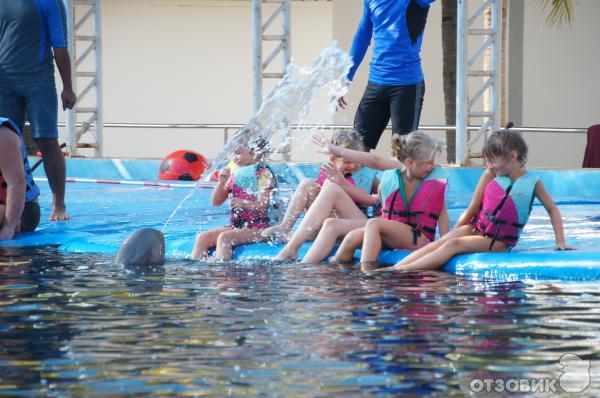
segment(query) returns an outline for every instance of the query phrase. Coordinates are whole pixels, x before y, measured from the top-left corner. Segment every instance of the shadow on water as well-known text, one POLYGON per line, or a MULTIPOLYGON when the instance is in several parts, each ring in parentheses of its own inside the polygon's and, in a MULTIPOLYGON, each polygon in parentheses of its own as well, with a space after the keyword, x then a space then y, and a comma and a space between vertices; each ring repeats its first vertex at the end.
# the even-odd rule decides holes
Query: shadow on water
MULTIPOLYGON (((597 336, 600 284, 553 284, 470 280, 439 272, 412 274, 366 275, 358 266, 239 264, 200 264, 189 261, 173 261, 156 268, 125 268, 102 256, 85 256, 27 249, 2 254, 4 259, 0 268, 0 379, 0 395, 83 396, 148 394, 153 395, 202 395, 349 396, 364 395, 395 396, 402 394, 443 397, 469 394, 469 382, 475 378, 557 377, 560 356, 570 352, 592 362, 592 370, 598 363, 597 336)), ((600 391, 592 384, 592 396, 600 391)))

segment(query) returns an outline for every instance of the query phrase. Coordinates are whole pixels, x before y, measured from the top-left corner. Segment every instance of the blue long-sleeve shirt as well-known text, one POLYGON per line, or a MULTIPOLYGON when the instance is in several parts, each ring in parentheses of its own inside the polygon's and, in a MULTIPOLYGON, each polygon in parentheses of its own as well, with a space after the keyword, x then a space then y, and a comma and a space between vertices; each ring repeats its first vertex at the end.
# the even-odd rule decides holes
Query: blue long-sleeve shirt
POLYGON ((422 41, 429 5, 436 0, 364 0, 364 12, 353 40, 350 55, 354 63, 348 74, 348 79, 352 80, 366 53, 372 38, 374 38, 374 47, 370 67, 369 81, 381 85, 406 85, 417 84, 423 80, 420 55, 422 41))
POLYGON ((35 80, 52 76, 54 72, 53 57, 51 47, 58 48, 67 48, 67 28, 66 11, 63 0, 0 0, 0 80, 35 80))

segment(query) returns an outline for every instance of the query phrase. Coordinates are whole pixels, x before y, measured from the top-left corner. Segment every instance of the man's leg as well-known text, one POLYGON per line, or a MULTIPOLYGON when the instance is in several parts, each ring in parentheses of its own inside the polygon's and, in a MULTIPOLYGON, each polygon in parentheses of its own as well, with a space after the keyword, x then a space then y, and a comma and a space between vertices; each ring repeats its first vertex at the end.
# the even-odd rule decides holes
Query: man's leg
POLYGON ((52 212, 50 217, 50 221, 68 220, 69 217, 66 211, 65 200, 65 192, 66 166, 64 156, 59 146, 57 139, 49 138, 37 138, 35 140, 42 155, 43 159, 44 167, 53 196, 53 203, 52 212))
POLYGON ((390 87, 388 91, 390 96, 390 111, 392 122, 392 130, 393 134, 398 134, 403 135, 417 130, 419 125, 420 117, 423 104, 425 89, 425 83, 423 82, 413 85, 390 87))
POLYGON ((386 87, 378 85, 372 83, 368 83, 362 98, 357 108, 354 120, 354 128, 363 138, 363 143, 368 150, 376 148, 380 138, 390 119, 390 104, 389 99, 385 94, 386 87))
POLYGON ((54 78, 44 81, 23 83, 23 90, 27 99, 27 113, 32 129, 32 135, 43 157, 44 167, 53 196, 53 206, 50 221, 69 220, 65 204, 65 189, 66 167, 64 157, 58 143, 57 111, 58 103, 54 78))

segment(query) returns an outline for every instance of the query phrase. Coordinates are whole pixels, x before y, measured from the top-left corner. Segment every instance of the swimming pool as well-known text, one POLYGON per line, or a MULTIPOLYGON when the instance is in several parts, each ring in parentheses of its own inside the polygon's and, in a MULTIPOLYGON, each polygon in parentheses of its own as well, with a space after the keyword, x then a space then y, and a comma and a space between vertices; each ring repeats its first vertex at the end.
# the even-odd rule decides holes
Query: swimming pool
MULTIPOLYGON (((39 233, 22 239, 21 243, 36 242, 38 247, 1 247, 0 284, 0 395, 78 396, 159 395, 198 396, 345 396, 368 395, 460 396, 481 393, 479 380, 555 380, 546 386, 559 392, 567 377, 561 374, 561 357, 573 353, 582 360, 568 373, 580 389, 592 378, 585 394, 598 397, 600 283, 527 279, 520 281, 497 275, 458 275, 442 272, 394 275, 366 275, 357 267, 287 264, 276 266, 263 262, 241 261, 234 264, 201 264, 178 258, 188 254, 194 232, 203 226, 220 225, 227 209, 207 209, 208 189, 200 189, 181 209, 165 233, 171 259, 164 266, 151 269, 126 268, 112 264, 110 253, 135 228, 160 225, 189 189, 106 184, 74 183, 68 184, 68 204, 73 220, 63 224, 42 223, 39 233)), ((569 243, 592 260, 599 251, 600 204, 586 196, 584 189, 597 189, 586 179, 574 196, 567 186, 559 197, 569 243)), ((536 206, 517 254, 552 253, 552 232, 542 207, 536 206)), ((449 195, 451 218, 456 219, 465 198, 449 195)), ((49 198, 47 185, 41 182, 43 214, 48 215, 49 198)), ((456 179, 455 191, 467 180, 456 179)))

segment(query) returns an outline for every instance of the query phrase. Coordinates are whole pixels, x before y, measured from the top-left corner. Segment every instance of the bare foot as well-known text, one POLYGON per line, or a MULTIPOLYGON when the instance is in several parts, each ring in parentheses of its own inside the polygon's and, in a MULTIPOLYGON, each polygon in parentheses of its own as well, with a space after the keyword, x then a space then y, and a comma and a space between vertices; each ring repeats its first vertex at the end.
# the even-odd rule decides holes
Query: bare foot
POLYGON ((377 273, 381 272, 381 268, 379 268, 377 263, 375 262, 363 262, 359 265, 361 265, 361 269, 364 273, 369 274, 377 273))
POLYGON ((289 241, 289 232, 286 228, 281 225, 274 225, 276 226, 268 227, 261 231, 261 236, 267 238, 276 239, 286 243, 289 241))
POLYGON ((50 216, 50 221, 64 221, 69 220, 69 216, 66 211, 66 207, 64 206, 60 207, 56 206, 53 206, 52 212, 50 216))
POLYGON ((275 258, 274 260, 277 261, 287 261, 296 260, 298 259, 298 255, 297 250, 293 250, 285 246, 278 254, 275 258))

